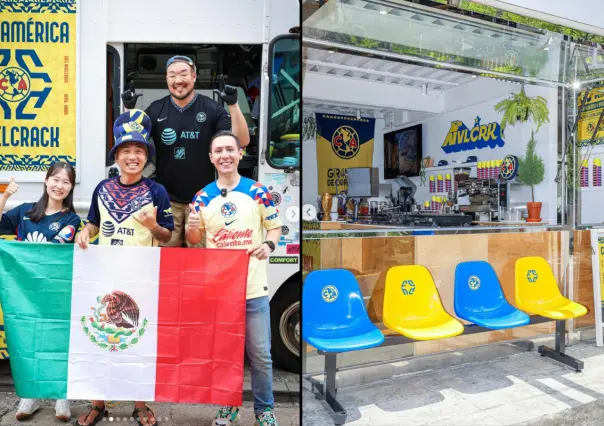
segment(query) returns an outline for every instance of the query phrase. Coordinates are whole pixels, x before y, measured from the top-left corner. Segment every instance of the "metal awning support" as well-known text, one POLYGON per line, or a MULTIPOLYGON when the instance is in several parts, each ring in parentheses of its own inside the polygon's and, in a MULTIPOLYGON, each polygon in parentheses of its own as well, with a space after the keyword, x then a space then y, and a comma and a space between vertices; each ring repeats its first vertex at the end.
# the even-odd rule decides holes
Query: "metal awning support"
POLYGON ((531 77, 515 75, 484 69, 449 63, 408 55, 367 48, 353 45, 330 41, 309 37, 302 37, 302 42, 309 47, 313 46, 329 50, 337 49, 346 51, 355 52, 364 55, 370 55, 376 57, 393 59, 393 60, 410 62, 433 67, 437 66, 442 69, 446 69, 477 74, 487 74, 519 82, 526 82, 555 87, 562 87, 564 88, 571 87, 572 84, 540 79, 531 77))

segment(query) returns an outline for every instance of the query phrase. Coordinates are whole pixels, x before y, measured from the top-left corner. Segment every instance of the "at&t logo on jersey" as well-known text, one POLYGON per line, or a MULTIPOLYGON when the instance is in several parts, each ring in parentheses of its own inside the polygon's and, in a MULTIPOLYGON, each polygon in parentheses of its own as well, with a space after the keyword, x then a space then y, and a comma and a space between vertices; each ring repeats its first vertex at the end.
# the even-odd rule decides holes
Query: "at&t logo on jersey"
POLYGON ((162 131, 161 138, 162 142, 166 145, 171 145, 175 143, 177 138, 177 135, 175 131, 171 128, 167 128, 162 131))
POLYGON ((221 206, 221 212, 222 216, 226 218, 230 218, 234 217, 237 212, 237 208, 236 207, 233 203, 229 202, 226 203, 221 206))
POLYGON ((115 227, 113 223, 109 221, 106 221, 102 224, 101 231, 104 237, 111 237, 115 232, 115 227))

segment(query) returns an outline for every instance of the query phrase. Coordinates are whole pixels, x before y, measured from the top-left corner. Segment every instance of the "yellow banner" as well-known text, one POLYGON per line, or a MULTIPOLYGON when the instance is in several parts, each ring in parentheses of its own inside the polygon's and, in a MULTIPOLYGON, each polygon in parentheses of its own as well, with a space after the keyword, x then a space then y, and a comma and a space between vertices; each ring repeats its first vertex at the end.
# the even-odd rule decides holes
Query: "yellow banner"
POLYGON ((338 191, 347 191, 346 168, 365 167, 372 167, 374 140, 375 119, 369 118, 327 114, 317 114, 317 136, 316 140, 318 181, 318 190, 319 194, 327 193, 336 194, 336 186, 338 191))
MULTIPOLYGON (((603 89, 594 89, 588 93, 582 113, 577 126, 577 142, 578 146, 585 146, 589 144, 598 122, 601 113, 604 107, 604 93, 599 91, 603 89)), ((597 145, 604 144, 604 118, 598 132, 594 140, 593 145, 597 145)), ((578 105, 580 109, 583 102, 585 92, 580 92, 578 96, 578 105)))
POLYGON ((69 162, 75 166, 76 156, 76 0, 46 1, 21 1, 1 0, 0 5, 0 101, 0 115, 4 118, 0 123, 0 171, 46 171, 51 164, 60 160, 69 162))

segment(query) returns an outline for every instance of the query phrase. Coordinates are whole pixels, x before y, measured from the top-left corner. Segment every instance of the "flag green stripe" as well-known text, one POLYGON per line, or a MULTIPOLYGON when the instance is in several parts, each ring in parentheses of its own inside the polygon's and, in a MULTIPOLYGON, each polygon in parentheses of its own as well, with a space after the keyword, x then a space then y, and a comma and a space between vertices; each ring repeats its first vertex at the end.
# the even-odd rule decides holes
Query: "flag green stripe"
POLYGON ((0 302, 3 308, 8 351, 17 395, 26 398, 67 398, 67 385, 73 260, 74 244, 63 245, 44 243, 32 243, 0 241, 0 302))

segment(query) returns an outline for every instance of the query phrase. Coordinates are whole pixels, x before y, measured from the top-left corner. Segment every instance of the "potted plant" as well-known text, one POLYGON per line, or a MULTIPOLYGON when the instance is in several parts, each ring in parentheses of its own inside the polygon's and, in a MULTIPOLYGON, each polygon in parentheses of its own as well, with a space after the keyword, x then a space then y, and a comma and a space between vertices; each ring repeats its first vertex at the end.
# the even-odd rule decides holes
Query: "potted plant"
POLYGON ((527 97, 524 88, 522 84, 521 91, 517 94, 513 95, 508 99, 502 101, 495 105, 496 112, 503 112, 503 117, 501 121, 501 132, 503 136, 507 124, 514 126, 518 122, 526 122, 531 116, 537 125, 537 132, 544 122, 549 122, 549 112, 546 101, 543 97, 539 96, 533 98, 527 97))
POLYGON ((536 153, 536 141, 534 138, 534 131, 532 131, 530 140, 527 145, 525 156, 518 160, 519 164, 518 169, 517 180, 522 183, 531 187, 532 202, 527 202, 528 216, 527 222, 540 222, 541 220, 540 213, 541 215, 542 202, 535 202, 534 187, 539 184, 544 180, 545 170, 545 166, 542 158, 536 153))

